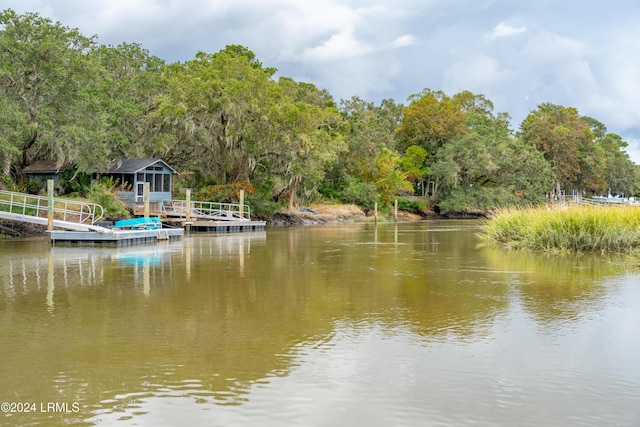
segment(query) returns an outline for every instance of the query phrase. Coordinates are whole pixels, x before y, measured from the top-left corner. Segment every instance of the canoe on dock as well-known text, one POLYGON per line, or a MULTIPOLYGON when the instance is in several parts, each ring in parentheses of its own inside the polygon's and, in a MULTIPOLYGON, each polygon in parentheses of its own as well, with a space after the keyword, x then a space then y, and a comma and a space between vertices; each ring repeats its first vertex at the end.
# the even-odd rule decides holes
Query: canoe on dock
POLYGON ((146 218, 135 218, 116 221, 112 229, 152 230, 156 230, 162 228, 162 223, 159 217, 154 217, 146 218))

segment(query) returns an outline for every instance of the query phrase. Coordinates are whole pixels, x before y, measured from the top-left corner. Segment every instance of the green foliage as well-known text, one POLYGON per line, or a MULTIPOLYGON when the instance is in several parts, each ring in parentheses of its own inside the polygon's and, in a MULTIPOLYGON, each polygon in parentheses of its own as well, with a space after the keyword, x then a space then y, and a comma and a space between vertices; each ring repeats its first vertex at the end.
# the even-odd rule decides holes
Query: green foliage
POLYGON ((92 179, 90 174, 78 172, 77 167, 71 167, 62 171, 59 175, 59 179, 58 184, 61 189, 63 194, 74 194, 80 197, 87 197, 91 190, 91 185, 92 179))
POLYGON ((636 194, 640 189, 635 171, 636 167, 624 149, 628 145, 619 135, 613 134, 606 134, 606 127, 600 123, 599 129, 603 132, 597 134, 596 144, 601 147, 605 154, 605 178, 607 190, 613 194, 630 196, 636 194))
POLYGON ((410 96, 411 103, 404 109, 402 121, 398 127, 396 133, 399 148, 402 152, 412 145, 421 146, 431 155, 435 154, 437 150, 457 136, 466 133, 465 116, 460 103, 444 94, 444 92, 425 89, 421 93, 410 96))
POLYGON ((286 200, 282 199, 278 201, 274 201, 270 196, 270 195, 263 192, 258 192, 246 196, 246 203, 251 209, 251 217, 271 214, 286 207, 286 200))
POLYGON ((341 191, 340 200, 345 203, 358 205, 367 211, 374 209, 375 203, 379 201, 380 196, 374 184, 355 178, 352 178, 347 181, 347 186, 341 191))
POLYGON ((380 200, 383 205, 388 205, 397 195, 404 194, 411 194, 413 191, 413 187, 410 182, 405 179, 404 174, 399 171, 399 163, 400 157, 397 153, 384 148, 374 161, 374 172, 371 180, 380 195, 380 200))
POLYGON ((30 179, 19 185, 16 189, 19 192, 30 194, 34 194, 34 195, 39 193, 42 192, 42 185, 40 182, 33 180, 30 179))
POLYGON ((524 204, 524 200, 508 189, 504 187, 486 187, 479 186, 475 187, 457 187, 441 200, 438 205, 443 213, 455 213, 472 212, 480 210, 485 212, 492 211, 502 207, 524 204))
POLYGON ((425 196, 425 192, 424 179, 429 175, 429 168, 426 163, 428 154, 425 149, 419 146, 411 145, 405 152, 401 158, 399 163, 401 170, 405 173, 408 180, 413 183, 416 189, 420 188, 422 192, 421 196, 425 196))
POLYGON ((527 116, 521 125, 521 139, 526 143, 535 147, 541 152, 554 170, 556 181, 560 183, 563 189, 585 191, 591 193, 600 193, 604 191, 606 186, 605 177, 605 151, 595 143, 595 133, 591 130, 590 121, 579 116, 577 109, 565 107, 548 103, 538 105, 538 109, 527 116))
POLYGON ((349 155, 340 158, 340 164, 346 175, 353 176, 364 179, 369 179, 373 174, 373 164, 376 157, 385 149, 395 151, 394 131, 399 121, 401 107, 389 100, 383 101, 379 107, 358 97, 354 97, 349 100, 342 100, 340 112, 346 123, 343 133, 347 143, 349 155))
POLYGON ((544 198, 544 194, 549 191, 553 183, 553 173, 549 164, 535 148, 512 137, 508 125, 508 118, 504 115, 493 116, 489 111, 471 110, 467 119, 470 131, 455 138, 437 151, 435 163, 430 167, 430 177, 434 185, 434 194, 439 200, 439 206, 446 210, 461 212, 468 210, 490 210, 502 206, 540 203, 544 198))
POLYGON ((576 189, 594 193, 607 191, 628 195, 640 192, 640 172, 624 151, 625 142, 595 119, 579 116, 576 109, 543 103, 523 121, 520 133, 514 138, 507 113, 494 113, 491 100, 465 90, 450 97, 441 91, 427 89, 409 97, 408 107, 387 98, 377 105, 356 97, 336 103, 327 90, 283 76, 274 81, 275 69, 263 65, 247 47, 233 44, 216 53, 199 52, 191 61, 167 65, 135 42, 112 46, 96 45, 94 37, 84 37, 79 31, 31 13, 19 15, 9 9, 0 14, 0 178, 21 183, 20 170, 39 159, 74 162, 74 173, 63 173, 60 181, 65 191, 85 196, 89 190, 88 174, 102 169, 110 159, 128 157, 162 157, 180 171, 195 172, 177 182, 176 189, 193 188, 197 197, 208 200, 233 200, 233 191, 213 190, 213 186, 249 181, 258 189, 251 199, 271 210, 270 203, 308 203, 322 195, 371 207, 374 200, 380 200, 382 209, 400 195, 430 188, 430 202, 456 210, 490 209, 511 204, 537 204, 557 181, 566 190, 576 189))
POLYGON ((19 15, 9 9, 0 13, 0 95, 4 125, 0 129, 0 140, 3 147, 3 173, 7 172, 7 163, 15 172, 41 158, 54 159, 61 163, 67 160, 75 161, 80 170, 87 171, 102 159, 106 158, 106 147, 101 137, 103 128, 102 115, 91 92, 92 85, 96 77, 95 68, 85 54, 94 44, 93 38, 84 37, 77 29, 69 28, 33 13, 19 15))
POLYGON ((119 190, 118 182, 109 177, 93 183, 90 188, 89 199, 94 203, 101 205, 104 210, 104 214, 106 218, 120 218, 128 216, 129 212, 126 206, 116 198, 119 190))
POLYGON ((169 138, 161 133, 150 112, 154 110, 156 98, 165 92, 165 86, 160 74, 164 69, 164 62, 159 58, 151 55, 138 44, 123 43, 117 46, 99 46, 91 49, 86 56, 97 70, 97 76, 93 83, 91 93, 100 106, 104 127, 103 138, 111 155, 117 158, 128 157, 154 157, 164 155, 169 148, 169 138))
POLYGON ((253 186, 247 181, 237 183, 222 185, 209 185, 198 188, 194 195, 194 200, 223 203, 238 203, 239 199, 240 191, 244 190, 246 195, 254 193, 253 186))
POLYGON ((403 198, 398 198, 398 209, 402 211, 408 212, 420 215, 424 214, 427 210, 427 205, 425 201, 421 200, 411 200, 403 198))

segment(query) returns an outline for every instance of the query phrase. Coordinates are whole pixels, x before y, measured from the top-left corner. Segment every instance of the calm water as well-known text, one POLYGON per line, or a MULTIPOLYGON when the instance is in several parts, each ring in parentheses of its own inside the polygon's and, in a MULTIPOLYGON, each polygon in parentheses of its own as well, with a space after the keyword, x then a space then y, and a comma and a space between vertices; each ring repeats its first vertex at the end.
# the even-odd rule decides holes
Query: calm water
POLYGON ((621 269, 619 260, 603 256, 572 258, 531 254, 478 247, 476 222, 439 221, 409 224, 353 225, 282 229, 235 235, 196 234, 177 242, 122 248, 51 248, 44 239, 0 242, 0 402, 13 402, 12 412, 0 413, 0 425, 209 426, 640 426, 640 272, 621 269))

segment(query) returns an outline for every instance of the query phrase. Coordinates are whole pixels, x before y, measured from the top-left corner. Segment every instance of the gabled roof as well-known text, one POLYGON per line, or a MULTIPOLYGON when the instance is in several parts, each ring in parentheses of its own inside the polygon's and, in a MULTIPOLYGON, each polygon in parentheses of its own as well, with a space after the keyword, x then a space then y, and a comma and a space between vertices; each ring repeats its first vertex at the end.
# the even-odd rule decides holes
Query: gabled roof
POLYGON ((161 163, 173 172, 173 174, 178 174, 178 172, 170 166, 163 160, 160 158, 134 158, 132 159, 123 159, 112 162, 106 173, 111 173, 134 174, 158 163, 161 163))
POLYGON ((57 173, 67 168, 72 166, 72 162, 65 162, 61 165, 58 165, 56 161, 52 160, 44 160, 42 161, 37 161, 22 169, 22 173, 43 174, 50 174, 57 173))

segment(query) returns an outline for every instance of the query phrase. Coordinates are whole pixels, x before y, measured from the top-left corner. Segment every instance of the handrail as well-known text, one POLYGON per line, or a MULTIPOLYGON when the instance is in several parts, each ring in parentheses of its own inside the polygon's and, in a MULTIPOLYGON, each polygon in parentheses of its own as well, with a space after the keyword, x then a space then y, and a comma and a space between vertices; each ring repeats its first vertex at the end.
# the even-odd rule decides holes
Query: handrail
MULTIPOLYGON (((54 218, 62 221, 93 225, 96 222, 101 219, 104 214, 104 210, 101 205, 93 203, 69 199, 57 198, 53 198, 53 210, 54 218)), ((8 207, 8 213, 37 217, 48 217, 49 202, 47 197, 8 191, 0 190, 0 207, 8 207)))
POLYGON ((550 202, 554 204, 568 204, 572 203, 584 205, 601 207, 606 206, 640 206, 638 201, 632 199, 614 198, 606 198, 598 197, 588 198, 577 195, 559 195, 555 200, 550 198, 550 202))
MULTIPOLYGON (((250 211, 250 207, 246 205, 227 203, 210 202, 190 201, 191 216, 206 219, 249 221, 251 216, 250 211)), ((185 217, 187 209, 186 201, 182 200, 172 200, 162 206, 167 214, 177 214, 185 217)))

